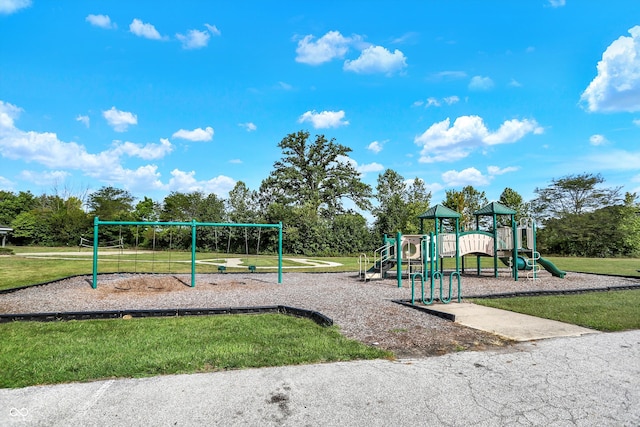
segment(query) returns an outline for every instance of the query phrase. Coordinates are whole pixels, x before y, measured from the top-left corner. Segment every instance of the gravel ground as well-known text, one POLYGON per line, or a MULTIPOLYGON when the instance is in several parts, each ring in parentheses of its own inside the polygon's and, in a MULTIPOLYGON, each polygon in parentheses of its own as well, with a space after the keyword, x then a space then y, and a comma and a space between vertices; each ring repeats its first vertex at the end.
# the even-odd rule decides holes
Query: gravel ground
MULTIPOLYGON (((277 284, 277 274, 260 274, 197 274, 195 287, 189 287, 190 275, 142 275, 122 274, 100 275, 97 290, 90 287, 91 276, 76 277, 0 295, 0 313, 23 313, 136 309, 245 307, 267 305, 285 305, 317 311, 333 319, 345 336, 392 351, 399 357, 416 357, 436 355, 467 349, 478 350, 503 346, 511 344, 494 335, 472 329, 393 303, 393 299, 411 299, 411 281, 405 280, 401 289, 394 278, 363 283, 354 273, 284 273, 283 284, 277 284)), ((640 285, 640 279, 634 279, 573 273, 568 273, 565 279, 556 278, 543 271, 535 282, 522 277, 517 283, 508 277, 464 275, 461 279, 464 297, 520 291, 559 290, 640 285)), ((445 293, 449 283, 445 280, 445 293)))

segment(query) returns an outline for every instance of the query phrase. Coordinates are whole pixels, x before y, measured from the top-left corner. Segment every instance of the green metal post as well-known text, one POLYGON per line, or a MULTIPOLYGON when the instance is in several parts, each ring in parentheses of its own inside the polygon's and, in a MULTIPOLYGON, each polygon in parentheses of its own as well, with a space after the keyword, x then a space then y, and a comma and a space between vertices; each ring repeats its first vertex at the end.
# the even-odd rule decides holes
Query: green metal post
POLYGON ((532 230, 532 234, 533 240, 532 251, 533 267, 532 265, 533 273, 533 278, 537 280, 537 277, 535 265, 536 263, 535 254, 537 250, 536 239, 537 241, 536 232, 536 228, 535 221, 531 220, 532 230))
POLYGON ((495 212, 493 215, 493 219, 494 249, 494 255, 493 259, 494 263, 494 277, 498 277, 498 245, 497 224, 497 218, 495 212))
POLYGON ((512 268, 514 280, 518 281, 518 243, 517 226, 514 215, 512 217, 512 222, 513 244, 513 249, 512 254, 513 262, 512 268))
POLYGON ((279 238, 278 247, 278 284, 282 283, 282 222, 279 222, 278 231, 279 238))
POLYGON ((396 238, 396 248, 397 276, 397 280, 398 288, 402 288, 402 255, 401 251, 402 247, 401 242, 401 233, 397 231, 396 238))
POLYGON ((191 287, 195 287, 196 283, 196 221, 192 219, 192 248, 191 271, 191 287))
POLYGON ((95 289, 97 288, 97 283, 98 261, 98 229, 99 219, 96 215, 94 218, 94 225, 93 248, 93 273, 92 288, 95 289))

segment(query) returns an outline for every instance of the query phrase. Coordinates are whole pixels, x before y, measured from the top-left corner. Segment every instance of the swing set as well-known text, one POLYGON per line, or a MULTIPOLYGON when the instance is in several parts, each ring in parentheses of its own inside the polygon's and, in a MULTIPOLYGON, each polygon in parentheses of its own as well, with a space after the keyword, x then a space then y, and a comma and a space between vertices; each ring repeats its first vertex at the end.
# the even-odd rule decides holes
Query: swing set
MULTIPOLYGON (((153 245, 155 250, 155 227, 191 227, 191 287, 195 287, 196 281, 195 277, 196 273, 196 231, 197 227, 229 227, 229 229, 241 227, 245 228, 245 241, 247 236, 246 232, 247 228, 257 228, 259 235, 263 228, 276 228, 278 231, 278 283, 282 283, 282 223, 274 224, 236 223, 213 223, 197 222, 194 220, 190 222, 163 222, 157 221, 153 222, 143 221, 102 221, 97 217, 94 218, 93 255, 93 279, 91 285, 93 289, 96 289, 98 284, 98 266, 99 230, 100 226, 150 226, 154 227, 154 234, 153 245)), ((255 265, 249 265, 249 272, 255 272, 255 265)), ((136 232, 136 247, 137 249, 138 232, 136 232)), ((170 234, 170 246, 171 246, 172 234, 170 234)), ((258 241, 257 251, 259 251, 259 239, 258 241)), ((248 252, 248 244, 245 242, 246 247, 248 252)))

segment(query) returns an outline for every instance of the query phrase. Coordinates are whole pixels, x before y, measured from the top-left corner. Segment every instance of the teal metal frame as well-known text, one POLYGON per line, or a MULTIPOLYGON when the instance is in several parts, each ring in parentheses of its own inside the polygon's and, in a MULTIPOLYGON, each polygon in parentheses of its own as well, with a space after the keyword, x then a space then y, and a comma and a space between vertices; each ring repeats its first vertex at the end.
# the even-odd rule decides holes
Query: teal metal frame
POLYGON ((191 256, 191 287, 195 287, 196 261, 196 227, 200 226, 209 227, 243 227, 266 228, 278 228, 278 284, 282 283, 282 223, 275 224, 233 223, 206 223, 193 221, 189 222, 163 222, 157 221, 153 222, 137 221, 101 221, 98 217, 94 217, 93 256, 93 279, 91 285, 93 289, 97 289, 98 261, 98 235, 100 225, 116 225, 137 226, 141 225, 152 226, 190 226, 192 233, 191 256))

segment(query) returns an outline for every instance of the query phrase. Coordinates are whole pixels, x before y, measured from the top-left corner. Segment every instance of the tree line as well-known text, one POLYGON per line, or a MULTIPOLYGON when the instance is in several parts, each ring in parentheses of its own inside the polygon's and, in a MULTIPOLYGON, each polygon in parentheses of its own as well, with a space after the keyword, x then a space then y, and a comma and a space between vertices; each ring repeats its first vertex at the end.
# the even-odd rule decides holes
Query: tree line
MULTIPOLYGON (((15 245, 77 246, 81 237, 93 239, 93 218, 117 221, 190 221, 224 223, 283 223, 283 249, 286 253, 319 256, 346 255, 371 250, 380 245, 383 234, 417 234, 420 230, 419 215, 433 205, 432 196, 421 179, 409 180, 390 168, 379 174, 375 189, 364 183, 349 156, 350 148, 318 134, 312 142, 307 131, 288 134, 278 145, 283 154, 258 190, 250 190, 242 180, 238 182, 225 198, 201 192, 172 192, 159 202, 145 196, 138 200, 127 190, 106 186, 83 196, 54 193, 36 196, 29 192, 0 191, 0 223, 14 228, 9 240, 15 245), (374 221, 370 225, 360 212, 370 212, 374 221)), ((540 250, 551 254, 585 256, 631 256, 640 254, 640 207, 635 193, 621 193, 621 188, 604 186, 605 179, 599 174, 584 173, 555 179, 546 187, 535 189, 536 198, 526 202, 515 189, 505 188, 498 201, 516 211, 516 218, 535 217, 539 228, 538 243, 540 250)), ((201 227, 197 231, 197 250, 240 253, 276 252, 277 233, 266 229, 201 227)), ((190 227, 105 227, 100 228, 100 241, 160 249, 188 249, 191 244, 190 227)), ((468 185, 460 189, 449 189, 440 203, 460 213, 463 228, 476 228, 473 212, 489 202, 484 192, 468 185)))

